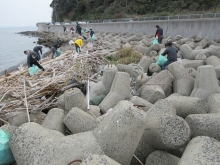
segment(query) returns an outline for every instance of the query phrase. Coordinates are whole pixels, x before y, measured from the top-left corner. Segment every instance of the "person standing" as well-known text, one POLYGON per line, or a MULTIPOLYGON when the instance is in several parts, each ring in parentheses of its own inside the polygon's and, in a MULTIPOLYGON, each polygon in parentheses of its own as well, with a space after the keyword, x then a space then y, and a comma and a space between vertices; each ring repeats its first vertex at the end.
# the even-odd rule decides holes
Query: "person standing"
POLYGON ((76 28, 78 34, 81 35, 81 31, 82 29, 80 25, 78 24, 80 23, 77 23, 76 28))
POLYGON ((83 40, 81 38, 77 38, 79 39, 76 39, 74 43, 76 50, 77 53, 80 53, 81 52, 81 48, 83 44, 83 40))
POLYGON ((75 31, 73 27, 71 27, 70 30, 71 34, 74 34, 75 31))
POLYGON ((178 49, 176 47, 172 46, 172 42, 169 42, 164 45, 167 47, 168 47, 161 55, 165 56, 166 55, 167 55, 167 59, 169 59, 163 64, 162 69, 163 70, 165 70, 165 67, 170 64, 176 61, 177 61, 177 55, 178 49))
POLYGON ((63 26, 64 33, 68 32, 66 30, 66 28, 67 27, 63 26))
POLYGON ((157 30, 156 31, 155 37, 157 37, 159 45, 160 44, 162 43, 163 35, 163 30, 160 26, 159 28, 159 25, 156 25, 157 30))
POLYGON ((34 49, 32 50, 38 54, 38 62, 41 58, 42 52, 42 46, 36 46, 33 48, 34 49), (41 53, 41 55, 39 54, 41 53), (40 50, 40 53, 39 52, 40 50))
POLYGON ((45 70, 38 62, 37 57, 37 53, 34 52, 29 50, 25 50, 24 53, 25 54, 27 55, 27 64, 28 68, 32 67, 34 65, 38 66, 38 67, 44 71, 45 70))
POLYGON ((58 43, 54 43, 56 44, 52 45, 51 49, 52 51, 52 60, 54 57, 55 53, 58 55, 57 49, 61 47, 62 46, 58 43))

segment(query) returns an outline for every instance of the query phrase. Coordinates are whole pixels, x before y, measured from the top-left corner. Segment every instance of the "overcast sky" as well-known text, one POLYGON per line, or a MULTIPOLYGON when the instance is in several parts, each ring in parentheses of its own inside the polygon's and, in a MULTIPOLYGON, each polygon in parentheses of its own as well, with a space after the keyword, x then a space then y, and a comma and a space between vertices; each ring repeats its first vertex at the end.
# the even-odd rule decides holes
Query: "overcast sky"
POLYGON ((38 22, 51 22, 52 7, 51 9, 50 7, 50 3, 51 5, 52 0, 0 0, 0 27, 12 27, 31 26, 36 26, 37 21, 38 22))

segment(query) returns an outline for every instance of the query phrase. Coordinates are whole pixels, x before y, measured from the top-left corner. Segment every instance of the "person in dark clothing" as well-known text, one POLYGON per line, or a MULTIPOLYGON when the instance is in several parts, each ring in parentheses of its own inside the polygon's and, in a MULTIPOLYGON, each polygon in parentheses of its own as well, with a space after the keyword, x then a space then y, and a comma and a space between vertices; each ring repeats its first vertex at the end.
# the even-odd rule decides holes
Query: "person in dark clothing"
POLYGON ((66 28, 67 27, 63 26, 64 33, 68 32, 66 30, 66 28))
POLYGON ((31 66, 32 68, 33 64, 37 66, 44 71, 45 70, 38 62, 37 57, 37 53, 34 52, 29 50, 25 50, 24 53, 25 54, 27 55, 27 65, 29 69, 31 66))
POLYGON ((42 55, 42 46, 35 46, 33 49, 33 51, 37 53, 38 55, 37 59, 38 57, 38 62, 41 58, 40 53, 41 53, 42 55), (40 52, 39 54, 39 50, 40 52))
POLYGON ((157 30, 156 31, 155 37, 159 38, 158 39, 158 43, 161 44, 162 43, 163 35, 163 30, 160 26, 159 28, 159 25, 156 25, 157 30))
POLYGON ((172 46, 172 42, 169 42, 164 45, 167 47, 168 47, 161 55, 165 56, 167 53, 167 58, 168 60, 163 64, 162 69, 163 70, 165 70, 165 67, 170 64, 176 61, 177 61, 177 53, 178 51, 176 47, 172 46))
POLYGON ((82 30, 81 26, 77 23, 76 27, 76 31, 80 36, 81 34, 81 30, 82 30))
POLYGON ((90 33, 91 39, 92 37, 95 33, 91 28, 90 31, 90 33))
POLYGON ((57 49, 61 47, 62 46, 58 43, 54 44, 51 48, 52 52, 52 60, 54 57, 55 53, 58 54, 57 49))

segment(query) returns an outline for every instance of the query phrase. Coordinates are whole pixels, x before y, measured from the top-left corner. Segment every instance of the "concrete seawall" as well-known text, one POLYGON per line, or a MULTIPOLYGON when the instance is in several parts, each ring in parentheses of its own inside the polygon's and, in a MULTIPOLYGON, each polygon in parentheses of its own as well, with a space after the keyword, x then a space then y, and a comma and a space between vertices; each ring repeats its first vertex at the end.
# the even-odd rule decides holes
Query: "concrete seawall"
MULTIPOLYGON (((141 34, 145 33, 147 35, 154 35, 156 30, 155 25, 158 25, 164 29, 164 35, 172 36, 173 37, 177 35, 181 35, 185 37, 190 37, 194 35, 198 35, 208 39, 220 38, 220 19, 218 18, 208 18, 206 19, 190 19, 168 20, 161 20, 130 22, 116 22, 108 23, 82 24, 81 26, 83 29, 88 28, 92 28, 94 31, 99 32, 109 32, 124 33, 126 32, 136 34, 141 34)), ((50 27, 50 31, 61 32, 63 32, 63 25, 51 25, 50 27)), ((38 29, 39 31, 44 30, 48 30, 48 25, 47 25, 43 23, 38 23, 38 29)), ((69 31, 70 26, 75 28, 75 25, 65 25, 69 31)))

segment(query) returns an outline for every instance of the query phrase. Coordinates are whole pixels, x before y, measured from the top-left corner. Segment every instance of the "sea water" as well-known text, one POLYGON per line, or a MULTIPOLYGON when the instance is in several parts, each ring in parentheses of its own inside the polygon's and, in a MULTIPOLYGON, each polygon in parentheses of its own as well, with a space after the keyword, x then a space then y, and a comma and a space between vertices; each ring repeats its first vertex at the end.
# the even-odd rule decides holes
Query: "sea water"
MULTIPOLYGON (((17 67, 16 66, 21 63, 25 63, 27 58, 27 55, 24 54, 24 50, 33 50, 34 47, 38 45, 37 43, 38 39, 37 37, 27 36, 21 35, 23 34, 18 34, 19 32, 30 31, 37 31, 37 27, 9 27, 7 28, 3 27, 5 28, 0 28, 0 73, 6 69, 11 68, 9 67, 13 68, 13 66, 17 67)), ((44 53, 49 50, 49 49, 43 46, 43 53, 44 53)))

